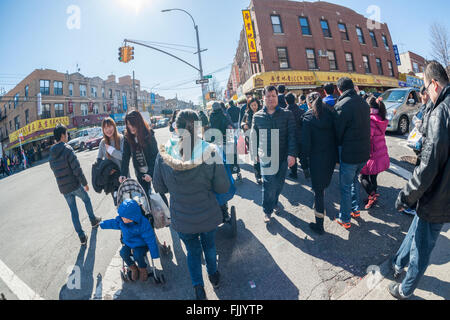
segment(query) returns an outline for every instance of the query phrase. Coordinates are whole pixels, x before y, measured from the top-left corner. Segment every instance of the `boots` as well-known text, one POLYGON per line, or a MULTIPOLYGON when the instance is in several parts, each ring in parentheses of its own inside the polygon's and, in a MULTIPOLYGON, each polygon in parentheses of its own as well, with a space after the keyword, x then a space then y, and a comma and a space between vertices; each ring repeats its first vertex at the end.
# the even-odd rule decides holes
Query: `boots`
POLYGON ((143 282, 147 281, 148 277, 148 273, 146 268, 139 268, 139 273, 140 281, 143 282))
POLYGON ((325 233, 324 228, 324 218, 321 218, 315 217, 316 221, 315 223, 310 223, 309 225, 311 229, 311 230, 320 235, 321 235, 325 233))
POLYGON ((129 266, 129 270, 131 271, 131 280, 133 281, 137 281, 139 277, 139 273, 138 269, 136 265, 131 265, 133 266, 129 266))

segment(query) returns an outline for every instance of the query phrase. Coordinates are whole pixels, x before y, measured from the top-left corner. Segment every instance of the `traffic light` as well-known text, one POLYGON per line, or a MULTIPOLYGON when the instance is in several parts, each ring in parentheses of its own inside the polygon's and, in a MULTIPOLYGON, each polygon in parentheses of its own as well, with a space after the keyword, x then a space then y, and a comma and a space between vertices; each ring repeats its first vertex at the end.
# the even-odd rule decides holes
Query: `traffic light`
POLYGON ((129 47, 128 52, 129 56, 128 61, 134 60, 134 47, 129 47))
POLYGON ((118 60, 121 62, 125 61, 124 60, 124 53, 123 49, 125 48, 121 47, 119 49, 119 56, 118 60))
POLYGON ((129 48, 128 46, 124 46, 123 49, 123 57, 124 57, 123 61, 124 63, 128 63, 129 61, 129 48))

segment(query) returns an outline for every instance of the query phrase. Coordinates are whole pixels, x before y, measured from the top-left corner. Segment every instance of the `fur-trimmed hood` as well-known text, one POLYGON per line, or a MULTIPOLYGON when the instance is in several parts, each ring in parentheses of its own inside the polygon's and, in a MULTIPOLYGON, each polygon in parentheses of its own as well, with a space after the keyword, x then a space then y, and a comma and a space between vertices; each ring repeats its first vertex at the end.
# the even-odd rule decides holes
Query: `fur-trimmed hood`
POLYGON ((194 147, 192 159, 188 161, 183 161, 180 153, 178 144, 179 140, 175 138, 171 138, 166 145, 159 145, 159 152, 162 159, 169 167, 176 171, 185 171, 193 169, 197 167, 206 162, 210 163, 212 160, 213 162, 215 157, 217 161, 223 161, 218 148, 215 144, 208 143, 203 140, 199 140, 194 147))

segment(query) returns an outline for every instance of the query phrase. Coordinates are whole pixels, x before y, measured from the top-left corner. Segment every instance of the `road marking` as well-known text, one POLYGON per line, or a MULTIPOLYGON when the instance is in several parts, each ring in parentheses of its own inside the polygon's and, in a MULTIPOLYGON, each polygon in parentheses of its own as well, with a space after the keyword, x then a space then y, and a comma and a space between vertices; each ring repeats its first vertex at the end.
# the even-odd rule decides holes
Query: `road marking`
POLYGON ((0 260, 0 279, 2 279, 14 295, 16 295, 19 300, 44 300, 39 295, 30 288, 11 270, 0 260))

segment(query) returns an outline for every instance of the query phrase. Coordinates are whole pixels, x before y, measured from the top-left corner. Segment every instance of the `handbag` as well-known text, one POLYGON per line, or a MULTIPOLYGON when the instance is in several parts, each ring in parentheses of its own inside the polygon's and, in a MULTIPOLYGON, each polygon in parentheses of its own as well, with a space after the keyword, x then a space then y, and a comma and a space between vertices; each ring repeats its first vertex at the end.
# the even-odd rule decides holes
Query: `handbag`
POLYGON ((414 128, 409 135, 407 141, 407 145, 413 149, 417 151, 419 151, 421 150, 422 142, 422 135, 418 129, 416 128, 414 128))
POLYGON ((245 141, 245 139, 243 135, 242 135, 238 138, 237 145, 237 153, 241 155, 245 155, 248 154, 248 150, 247 145, 245 141))
POLYGON ((154 228, 159 229, 166 227, 170 225, 170 211, 160 195, 161 194, 155 193, 151 193, 149 197, 150 199, 151 214, 152 214, 154 222, 154 228))

